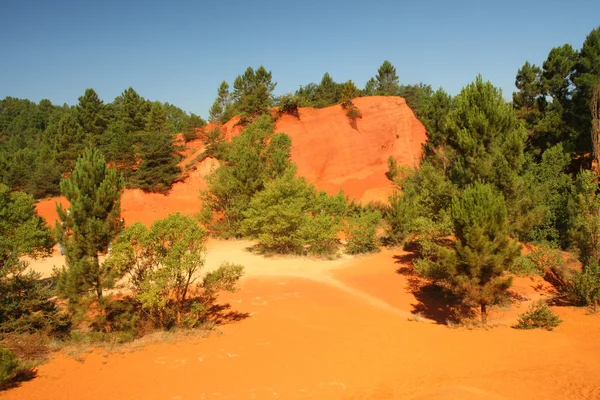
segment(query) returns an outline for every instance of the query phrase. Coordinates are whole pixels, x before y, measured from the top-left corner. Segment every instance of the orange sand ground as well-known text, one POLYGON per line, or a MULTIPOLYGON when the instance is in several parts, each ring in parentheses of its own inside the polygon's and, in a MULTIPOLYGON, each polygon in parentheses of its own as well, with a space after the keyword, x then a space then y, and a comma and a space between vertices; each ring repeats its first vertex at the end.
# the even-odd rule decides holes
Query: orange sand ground
MULTIPOLYGON (((411 313, 422 303, 410 293, 411 277, 405 273, 407 254, 399 250, 385 250, 378 254, 353 258, 347 257, 331 261, 284 257, 264 258, 245 251, 252 242, 234 241, 210 241, 208 265, 226 259, 246 265, 249 269, 238 293, 224 297, 234 311, 249 313, 249 318, 221 326, 208 338, 152 345, 125 353, 94 351, 79 362, 63 354, 55 355, 49 363, 39 367, 38 377, 0 395, 7 399, 306 399, 600 399, 600 315, 588 315, 584 309, 553 308, 565 321, 555 332, 514 330, 510 326, 529 301, 493 312, 491 322, 500 326, 490 329, 452 329, 425 319, 414 321, 411 313)), ((515 288, 520 294, 532 300, 540 296, 539 281, 520 279, 515 288)))
MULTIPOLYGON (((555 332, 514 330, 510 327, 533 300, 549 295, 550 287, 539 279, 516 278, 513 290, 522 300, 490 312, 493 329, 452 329, 444 325, 447 315, 442 304, 420 288, 420 282, 411 274, 411 256, 403 251, 386 249, 374 255, 340 258, 332 261, 287 257, 264 258, 246 251, 253 242, 209 240, 207 270, 226 260, 246 266, 239 293, 222 297, 235 311, 249 313, 246 319, 221 326, 208 338, 152 345, 124 353, 95 350, 79 362, 60 352, 38 370, 38 377, 0 394, 0 398, 25 400, 34 399, 362 399, 600 399, 600 315, 588 315, 584 309, 553 308, 565 321, 555 332)), ((401 98, 366 98, 354 100, 364 115, 353 129, 338 106, 320 110, 300 109, 301 121, 287 115, 281 118, 276 127, 294 138, 292 155, 300 174, 320 188, 334 193, 341 187, 355 199, 384 201, 391 188, 384 175, 389 154, 406 166, 417 162, 426 133, 401 98)), ((217 163, 209 159, 198 166, 185 182, 176 184, 168 197, 127 189, 121 205, 127 225, 137 220, 148 224, 175 211, 193 214, 199 210, 198 190, 206 186, 203 178, 217 163)), ((53 265, 62 265, 65 259, 56 252, 50 259, 32 261, 32 267, 48 277, 53 265)), ((54 198, 38 203, 37 209, 52 224, 56 218, 54 198)), ((191 142, 182 165, 189 163, 201 149, 199 142, 191 142)), ((225 125, 223 129, 235 134, 235 128, 225 125)))

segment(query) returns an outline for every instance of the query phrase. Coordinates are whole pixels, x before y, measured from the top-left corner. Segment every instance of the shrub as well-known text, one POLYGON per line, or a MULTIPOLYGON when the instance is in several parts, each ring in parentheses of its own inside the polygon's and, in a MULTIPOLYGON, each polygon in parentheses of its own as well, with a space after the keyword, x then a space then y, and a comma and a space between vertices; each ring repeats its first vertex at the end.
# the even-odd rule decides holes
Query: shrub
POLYGON ((509 272, 522 277, 530 277, 540 273, 540 271, 537 265, 529 256, 521 255, 516 258, 513 265, 509 268, 509 272))
POLYGON ((299 119, 300 117, 299 112, 299 108, 300 102, 298 97, 291 94, 284 94, 279 99, 279 107, 278 116, 282 115, 287 114, 291 115, 299 119))
POLYGON ((0 347, 0 388, 3 388, 9 385, 17 376, 21 368, 20 364, 18 360, 14 354, 8 349, 0 347))
POLYGON ((596 262, 584 268, 584 272, 576 272, 571 276, 569 281, 563 289, 566 293, 567 297, 575 304, 579 306, 590 306, 595 312, 600 304, 600 267, 596 262))
POLYGON ((354 121, 358 118, 362 118, 362 114, 358 107, 351 105, 352 106, 348 107, 346 114, 347 117, 353 121, 354 121))
POLYGON ((357 216, 349 218, 348 224, 346 231, 348 239, 347 247, 346 249, 349 254, 356 254, 372 252, 378 250, 376 235, 379 224, 381 220, 381 213, 378 211, 366 211, 357 216))
POLYGON ((530 305, 527 312, 519 316, 518 323, 516 326, 517 329, 529 329, 542 328, 550 331, 559 326, 563 322, 560 318, 552 312, 548 306, 543 300, 540 300, 530 305))
POLYGON ((125 302, 114 302, 114 315, 107 314, 101 325, 121 329, 125 332, 138 332, 134 317, 139 314, 140 323, 150 323, 153 327, 168 329, 175 326, 195 327, 189 320, 201 321, 204 316, 200 311, 210 310, 219 291, 234 291, 236 282, 240 279, 244 269, 238 265, 224 264, 215 271, 205 275, 202 281, 200 272, 204 266, 206 250, 206 231, 195 221, 191 217, 176 213, 153 223, 149 230, 141 223, 134 224, 124 231, 113 248, 111 256, 107 262, 110 267, 129 275, 128 289, 132 292, 135 303, 125 302), (130 314, 131 318, 122 318, 130 314))
POLYGON ((220 166, 206 178, 208 189, 202 193, 203 205, 203 222, 214 232, 223 237, 239 236, 241 232, 241 224, 244 218, 243 213, 249 206, 250 201, 255 194, 264 189, 266 183, 280 176, 288 169, 293 168, 290 161, 291 137, 281 133, 273 134, 274 124, 269 116, 263 115, 233 139, 231 143, 223 144, 219 149, 219 154, 222 158, 220 166))
POLYGON ((295 178, 292 170, 271 182, 266 184, 265 189, 257 193, 250 202, 248 210, 244 212, 243 230, 245 234, 258 238, 260 248, 267 251, 273 251, 279 253, 292 253, 301 254, 306 252, 316 254, 332 254, 337 249, 337 242, 336 235, 341 226, 341 219, 346 212, 347 202, 342 193, 336 196, 328 196, 323 192, 317 193, 313 185, 309 185, 303 178, 295 178))
POLYGON ((534 264, 539 273, 543 274, 547 272, 556 272, 561 271, 565 268, 565 264, 560 250, 551 248, 546 246, 541 246, 530 253, 528 257, 534 264))
POLYGON ((219 126, 215 127, 206 133, 204 142, 205 146, 205 152, 202 154, 206 154, 208 156, 220 158, 221 155, 220 152, 224 139, 221 133, 219 126))
POLYGON ((392 181, 394 181, 398 175, 399 174, 398 165, 396 160, 391 154, 388 159, 388 170, 386 173, 387 178, 392 181))

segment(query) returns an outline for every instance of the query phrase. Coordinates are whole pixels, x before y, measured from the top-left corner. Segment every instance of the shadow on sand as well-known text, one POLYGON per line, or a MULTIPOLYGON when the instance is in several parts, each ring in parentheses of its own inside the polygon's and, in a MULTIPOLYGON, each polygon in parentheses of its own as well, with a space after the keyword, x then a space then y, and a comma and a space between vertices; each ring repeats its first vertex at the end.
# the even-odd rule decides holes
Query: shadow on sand
POLYGON ((407 292, 413 294, 418 303, 412 305, 411 313, 417 315, 433 320, 439 324, 447 324, 447 320, 453 320, 453 309, 450 305, 448 295, 442 288, 421 277, 414 269, 413 262, 419 256, 413 252, 408 252, 404 254, 394 256, 395 262, 400 265, 396 272, 402 276, 406 277, 408 284, 406 288, 407 292))
POLYGON ((226 303, 224 304, 214 304, 209 308, 208 313, 207 320, 214 323, 218 325, 223 325, 244 320, 250 316, 250 313, 231 310, 231 304, 226 303))

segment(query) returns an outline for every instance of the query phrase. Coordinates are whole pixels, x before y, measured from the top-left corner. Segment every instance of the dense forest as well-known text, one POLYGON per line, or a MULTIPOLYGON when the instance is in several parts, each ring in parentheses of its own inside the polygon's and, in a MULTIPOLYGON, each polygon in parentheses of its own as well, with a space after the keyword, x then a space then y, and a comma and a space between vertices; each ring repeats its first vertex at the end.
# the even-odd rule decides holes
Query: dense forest
POLYGON ((177 146, 173 138, 174 134, 181 132, 191 125, 200 127, 205 123, 197 116, 187 114, 177 107, 167 103, 152 102, 143 98, 130 87, 111 103, 104 104, 93 89, 87 89, 76 106, 58 106, 45 99, 37 104, 27 100, 8 97, 0 101, 0 181, 13 189, 22 190, 38 198, 60 194, 59 184, 61 177, 73 170, 77 157, 88 147, 99 149, 108 162, 124 174, 128 187, 138 187, 145 190, 166 191, 179 176, 177 146))

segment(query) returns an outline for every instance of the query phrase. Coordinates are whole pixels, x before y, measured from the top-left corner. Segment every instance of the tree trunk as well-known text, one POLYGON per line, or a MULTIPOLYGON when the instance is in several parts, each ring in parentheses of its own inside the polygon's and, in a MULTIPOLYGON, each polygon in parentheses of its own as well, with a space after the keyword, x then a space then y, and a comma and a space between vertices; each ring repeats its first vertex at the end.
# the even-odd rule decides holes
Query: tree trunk
POLYGON ((590 107, 592 122, 591 132, 593 148, 592 147, 593 152, 592 171, 597 175, 595 176, 600 177, 600 129, 599 106, 599 99, 600 83, 596 82, 593 87, 592 98, 590 102, 590 107))
POLYGON ((487 305, 483 304, 481 304, 481 321, 483 326, 487 325, 487 305))
POLYGON ((102 282, 100 274, 100 269, 99 262, 97 254, 96 253, 93 258, 95 266, 95 270, 96 274, 95 279, 95 286, 96 292, 98 299, 99 305, 102 305, 102 297, 103 293, 102 288, 102 282))

